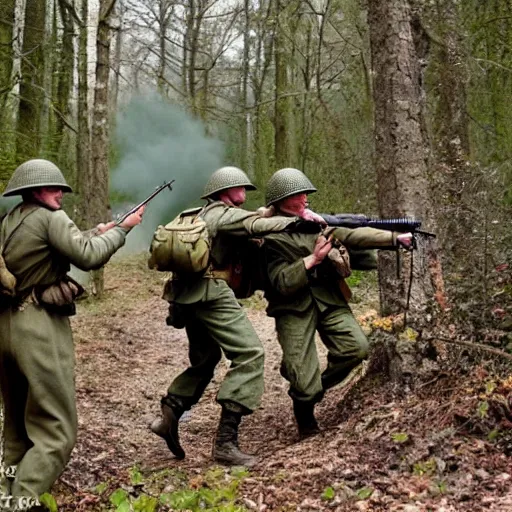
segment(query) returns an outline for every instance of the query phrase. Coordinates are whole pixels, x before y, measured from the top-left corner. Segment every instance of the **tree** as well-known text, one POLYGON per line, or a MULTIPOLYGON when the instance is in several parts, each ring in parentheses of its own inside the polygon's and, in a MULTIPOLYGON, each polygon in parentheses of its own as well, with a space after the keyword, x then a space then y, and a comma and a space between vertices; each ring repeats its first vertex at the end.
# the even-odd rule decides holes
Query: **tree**
POLYGON ((52 115, 53 121, 50 135, 51 139, 50 150, 57 162, 64 168, 68 167, 68 155, 61 151, 65 136, 65 130, 66 126, 70 126, 70 102, 73 83, 74 65, 75 56, 74 51, 74 28, 73 16, 74 8, 65 0, 58 0, 58 10, 60 14, 62 26, 62 37, 59 47, 58 58, 55 71, 53 75, 56 82, 54 89, 54 96, 52 99, 52 115))
POLYGON ((284 2, 280 0, 275 0, 275 17, 276 21, 274 41, 275 77, 275 114, 274 118, 275 136, 275 158, 277 168, 294 167, 299 165, 296 145, 294 112, 292 95, 293 87, 291 77, 293 72, 292 68, 294 64, 290 47, 290 38, 293 43, 293 38, 286 32, 293 27, 292 17, 296 16, 301 2, 284 2))
MULTIPOLYGON (((84 198, 87 202, 85 207, 86 221, 89 226, 94 226, 107 219, 109 207, 109 98, 110 45, 111 31, 109 20, 115 4, 115 0, 100 0, 98 25, 96 41, 96 81, 94 95, 94 101, 92 121, 92 142, 91 147, 92 161, 83 191, 84 198)), ((97 296, 101 296, 104 290, 103 271, 95 271, 93 275, 94 291, 97 296)))
MULTIPOLYGON (((380 213, 383 217, 399 217, 408 216, 422 219, 432 226, 434 222, 427 176, 427 139, 424 120, 422 116, 422 99, 423 95, 420 65, 414 42, 411 7, 408 0, 369 0, 369 18, 373 75, 373 89, 375 105, 375 137, 376 165, 378 180, 378 201, 380 213)), ((379 260, 379 277, 381 289, 381 307, 384 314, 397 313, 404 311, 408 294, 408 284, 412 285, 411 313, 417 326, 424 324, 429 307, 435 295, 440 303, 444 300, 441 267, 437 252, 429 247, 424 265, 415 263, 412 284, 398 278, 394 254, 382 251, 379 260)), ((401 270, 402 277, 411 264, 409 257, 401 270)))
POLYGON ((76 152, 77 160, 76 164, 77 174, 77 190, 79 197, 78 212, 78 217, 77 221, 82 229, 90 228, 89 219, 90 214, 88 201, 91 193, 87 191, 94 185, 91 182, 90 148, 91 140, 91 136, 89 119, 88 96, 88 61, 87 40, 88 0, 81 0, 78 51, 78 87, 77 110, 77 123, 76 152))
POLYGON ((17 125, 17 159, 20 163, 29 158, 39 156, 41 141, 41 134, 40 130, 42 109, 45 95, 44 84, 45 62, 45 53, 44 49, 45 43, 46 1, 36 0, 26 0, 24 15, 24 24, 21 69, 20 95, 17 125))
MULTIPOLYGON (((7 98, 13 86, 12 75, 13 60, 14 56, 13 51, 13 30, 15 18, 15 0, 5 0, 0 3, 0 115, 4 112, 7 98)), ((0 122, 3 120, 0 117, 0 122)))

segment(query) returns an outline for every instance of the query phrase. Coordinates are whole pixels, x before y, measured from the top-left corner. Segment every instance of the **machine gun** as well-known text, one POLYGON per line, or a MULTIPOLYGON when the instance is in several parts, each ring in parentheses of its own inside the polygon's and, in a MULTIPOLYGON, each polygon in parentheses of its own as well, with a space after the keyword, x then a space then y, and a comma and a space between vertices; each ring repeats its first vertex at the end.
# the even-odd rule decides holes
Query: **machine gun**
MULTIPOLYGON (((436 234, 421 230, 422 221, 415 219, 406 217, 402 218, 384 219, 369 217, 362 214, 351 214, 341 213, 339 214, 319 214, 329 226, 344 227, 353 229, 363 227, 370 227, 378 229, 403 233, 410 233, 423 236, 430 238, 435 238, 436 234)), ((416 248, 415 236, 413 236, 413 248, 416 248)))
POLYGON ((167 188, 172 191, 172 185, 175 180, 169 182, 165 182, 162 186, 156 188, 155 191, 140 203, 132 208, 128 211, 120 216, 116 220, 116 225, 119 226, 127 217, 136 212, 143 206, 144 206, 148 203, 162 191, 167 188))

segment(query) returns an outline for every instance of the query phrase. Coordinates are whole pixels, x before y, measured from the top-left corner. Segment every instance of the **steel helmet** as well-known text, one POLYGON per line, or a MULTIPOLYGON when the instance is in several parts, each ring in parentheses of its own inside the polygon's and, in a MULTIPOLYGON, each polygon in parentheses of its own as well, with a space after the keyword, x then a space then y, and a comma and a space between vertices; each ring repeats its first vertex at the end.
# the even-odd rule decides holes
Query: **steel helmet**
POLYGON ((267 184, 266 191, 266 199, 267 207, 283 199, 296 194, 303 193, 309 194, 318 191, 303 172, 294 168, 285 168, 277 171, 272 175, 267 184))
POLYGON ((71 188, 67 183, 62 173, 58 167, 50 161, 42 159, 32 159, 18 166, 12 175, 3 193, 3 196, 10 196, 19 195, 26 190, 39 187, 50 187, 52 186, 61 188, 65 192, 72 192, 71 188))
POLYGON ((245 172, 238 168, 233 166, 227 166, 219 169, 214 172, 207 183, 204 189, 204 192, 201 198, 205 199, 221 191, 236 187, 244 187, 248 190, 255 190, 256 188, 251 182, 245 172))

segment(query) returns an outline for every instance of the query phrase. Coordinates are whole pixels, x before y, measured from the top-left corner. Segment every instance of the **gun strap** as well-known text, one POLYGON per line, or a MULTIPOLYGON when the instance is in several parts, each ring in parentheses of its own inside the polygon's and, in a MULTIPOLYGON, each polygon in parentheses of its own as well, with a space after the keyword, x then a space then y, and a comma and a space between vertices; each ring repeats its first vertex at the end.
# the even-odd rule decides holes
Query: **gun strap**
POLYGON ((411 251, 410 270, 408 288, 406 299, 406 303, 404 313, 404 329, 406 329, 407 325, 407 313, 409 309, 412 290, 413 275, 414 261, 414 251, 411 251))

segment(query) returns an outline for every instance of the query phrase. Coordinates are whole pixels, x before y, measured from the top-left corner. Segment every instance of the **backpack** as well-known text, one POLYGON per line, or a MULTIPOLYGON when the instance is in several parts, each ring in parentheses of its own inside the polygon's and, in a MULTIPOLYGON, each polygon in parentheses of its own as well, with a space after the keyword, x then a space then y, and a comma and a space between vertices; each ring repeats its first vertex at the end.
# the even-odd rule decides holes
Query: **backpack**
POLYGON ((209 266, 210 246, 210 240, 206 224, 200 215, 205 208, 195 208, 181 213, 169 223, 164 226, 159 225, 153 236, 150 248, 149 268, 161 271, 170 271, 178 273, 196 273, 204 271, 209 266))

